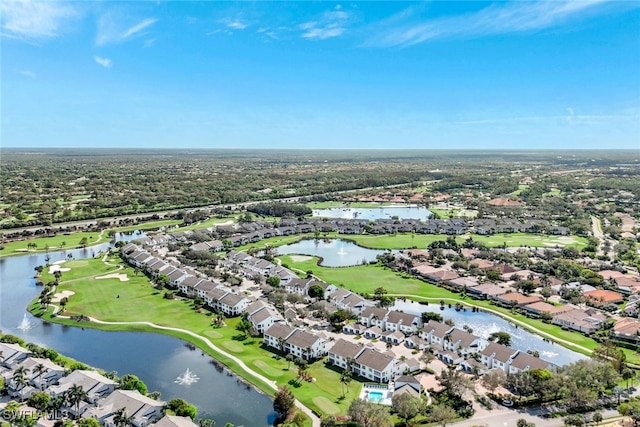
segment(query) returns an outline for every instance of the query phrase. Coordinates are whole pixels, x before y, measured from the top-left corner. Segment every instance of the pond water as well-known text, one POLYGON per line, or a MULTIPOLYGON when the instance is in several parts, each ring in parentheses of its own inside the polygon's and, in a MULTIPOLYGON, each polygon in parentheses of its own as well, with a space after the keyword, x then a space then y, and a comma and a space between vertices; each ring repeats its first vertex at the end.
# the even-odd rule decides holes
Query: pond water
POLYGON ((533 350, 538 351, 541 358, 558 365, 565 365, 587 357, 557 344, 544 340, 539 336, 531 333, 496 315, 485 312, 472 312, 470 307, 465 310, 456 311, 454 307, 449 308, 447 303, 442 311, 438 302, 430 302, 426 305, 407 300, 396 300, 394 309, 413 314, 419 314, 423 312, 436 312, 442 315, 444 319, 451 319, 458 328, 468 325, 472 330, 473 334, 480 337, 487 338, 494 332, 508 332, 511 337, 511 347, 522 351, 533 350))
MULTIPOLYGON (((370 249, 361 247, 352 242, 340 239, 305 239, 295 243, 278 247, 276 252, 280 255, 288 255, 292 254, 316 256, 321 258, 320 265, 328 267, 342 267, 366 264, 372 261, 376 261, 377 256, 389 251, 370 249)), ((391 251, 395 253, 398 251, 391 251)))
POLYGON ((403 205, 401 206, 387 206, 375 208, 339 208, 317 209, 312 211, 312 216, 317 217, 337 218, 348 219, 365 219, 369 220, 384 219, 389 219, 395 217, 402 219, 412 219, 425 221, 433 215, 427 208, 413 205, 403 205))
MULTIPOLYGON (((42 289, 35 285, 34 267, 45 264, 45 254, 30 254, 0 259, 0 331, 20 336, 26 341, 50 348, 84 363, 109 371, 117 371, 119 375, 134 374, 147 384, 150 391, 160 391, 162 399, 182 398, 199 407, 199 417, 213 418, 218 426, 230 421, 237 426, 254 427, 265 427, 271 425, 274 419, 271 399, 238 381, 236 377, 216 366, 213 359, 198 349, 194 350, 181 340, 161 334, 126 332, 110 332, 46 323, 28 314, 28 320, 32 327, 27 330, 17 329, 23 320, 27 305, 42 289), (189 386, 173 382, 188 368, 200 379, 189 386)), ((76 259, 91 257, 112 246, 106 243, 83 249, 49 252, 50 262, 67 259, 69 253, 76 259)), ((142 234, 116 236, 121 240, 130 240, 142 234)))

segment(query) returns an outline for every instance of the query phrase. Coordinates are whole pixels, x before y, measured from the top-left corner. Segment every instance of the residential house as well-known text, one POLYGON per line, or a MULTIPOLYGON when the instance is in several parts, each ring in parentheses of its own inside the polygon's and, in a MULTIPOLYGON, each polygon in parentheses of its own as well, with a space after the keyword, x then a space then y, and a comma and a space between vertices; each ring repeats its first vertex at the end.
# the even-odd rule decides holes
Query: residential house
POLYGON ((349 364, 353 362, 358 354, 365 348, 361 345, 339 338, 328 352, 328 359, 330 363, 343 369, 349 368, 349 364))
POLYGON ((137 390, 116 390, 108 396, 100 400, 97 406, 86 411, 82 416, 84 418, 94 418, 105 427, 116 427, 115 418, 118 410, 123 410, 131 419, 130 424, 136 427, 145 427, 161 419, 164 414, 164 408, 165 402, 152 399, 139 393, 137 390))
POLYGON ((428 348, 429 344, 426 340, 417 335, 413 335, 408 337, 405 339, 405 344, 408 348, 420 350, 424 350, 428 348))
POLYGON ((420 334, 420 337, 424 339, 432 345, 434 344, 438 345, 443 346, 445 337, 453 328, 452 326, 432 320, 424 325, 420 334))
POLYGON ((508 374, 516 374, 522 372, 539 369, 553 369, 554 365, 547 361, 534 356, 525 352, 520 351, 511 361, 509 367, 508 374))
POLYGON ((539 301, 523 306, 523 309, 528 313, 534 315, 538 317, 545 316, 549 316, 551 319, 554 315, 572 310, 576 308, 571 305, 563 305, 557 306, 547 303, 543 301, 539 301))
POLYGON ((467 288, 467 293, 472 296, 482 299, 494 300, 498 296, 506 293, 509 290, 505 288, 492 283, 486 283, 473 287, 467 288))
POLYGON ((611 336, 617 339, 634 343, 640 342, 640 323, 637 319, 627 318, 620 318, 615 324, 611 332, 611 336))
POLYGON ((570 329, 589 334, 599 330, 607 319, 606 316, 594 309, 583 310, 581 309, 572 309, 574 310, 556 314, 552 319, 552 324, 558 325, 570 329))
POLYGON ((595 306, 601 306, 611 304, 618 304, 624 302, 624 296, 620 293, 609 290, 597 289, 589 292, 584 292, 583 295, 587 300, 588 303, 595 306))
POLYGON ((509 372, 509 365, 512 358, 515 357, 518 351, 503 345, 494 342, 490 342, 487 347, 480 352, 481 362, 490 369, 500 369, 507 373, 509 372))
POLYGON ((294 329, 286 324, 281 322, 282 323, 275 323, 264 332, 264 344, 271 347, 279 350, 285 352, 285 343, 287 338, 293 333, 294 329))
POLYGON ((295 329, 286 339, 285 348, 287 353, 291 354, 297 357, 300 357, 306 360, 316 359, 324 355, 324 339, 308 332, 302 329, 295 329))
POLYGON ((166 415, 153 425, 153 427, 199 427, 199 425, 193 422, 190 417, 186 417, 169 415, 166 415))
POLYGON ((422 325, 422 320, 420 316, 393 310, 388 312, 387 316, 384 323, 384 329, 388 331, 397 331, 402 332, 406 335, 415 334, 422 325))
POLYGON ((30 356, 31 352, 27 349, 17 344, 5 343, 0 343, 0 353, 4 357, 0 361, 0 365, 4 366, 7 368, 11 369, 21 363, 30 356))
POLYGON ((395 377, 398 360, 388 354, 381 353, 371 348, 365 347, 356 357, 352 366, 352 369, 354 373, 372 381, 381 383, 385 383, 391 381, 395 377))
POLYGON ((487 340, 476 336, 463 330, 454 327, 445 337, 443 345, 444 350, 455 352, 464 356, 473 353, 478 353, 484 349, 488 344, 487 340))
POLYGON ((282 322, 285 320, 276 309, 271 307, 263 307, 257 311, 249 314, 248 318, 251 322, 255 330, 260 334, 262 334, 268 329, 276 322, 282 322))
POLYGON ((217 301, 216 308, 221 311, 228 316, 238 316, 244 312, 248 304, 249 300, 243 295, 238 294, 233 292, 227 292, 224 296, 217 301))
POLYGON ((94 371, 86 370, 75 370, 67 376, 60 379, 57 385, 51 386, 47 389, 50 395, 54 398, 63 394, 74 385, 78 385, 87 393, 87 397, 84 402, 80 404, 77 413, 75 406, 69 405, 65 408, 74 416, 78 416, 95 404, 98 400, 110 395, 115 389, 118 383, 94 371))
POLYGON ((500 304, 507 307, 512 307, 516 306, 521 307, 532 303, 537 302, 542 300, 540 296, 536 295, 531 295, 529 296, 515 292, 511 292, 496 296, 495 301, 500 304))

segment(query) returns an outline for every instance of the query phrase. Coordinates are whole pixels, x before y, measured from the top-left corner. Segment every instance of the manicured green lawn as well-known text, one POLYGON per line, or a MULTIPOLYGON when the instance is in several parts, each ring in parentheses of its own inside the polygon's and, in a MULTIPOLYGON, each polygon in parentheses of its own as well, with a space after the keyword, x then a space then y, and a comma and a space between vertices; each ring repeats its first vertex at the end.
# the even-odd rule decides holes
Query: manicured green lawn
MULTIPOLYGON (((317 381, 298 383, 294 381, 298 373, 294 364, 288 369, 289 364, 284 358, 262 347, 260 338, 241 338, 236 328, 239 318, 226 319, 227 326, 216 328, 211 327, 211 313, 205 310, 195 312, 192 300, 179 298, 171 300, 163 297, 165 291, 157 291, 142 274, 135 276, 134 269, 128 267, 118 270, 112 266, 106 266, 98 259, 66 262, 63 266, 67 265, 73 270, 63 273, 58 291, 69 290, 75 292, 69 299, 64 315, 85 315, 105 321, 124 322, 151 322, 159 325, 188 330, 207 338, 220 348, 243 359, 254 371, 281 384, 290 384, 297 398, 307 406, 320 413, 324 412, 314 400, 325 406, 331 401, 338 408, 337 413, 344 414, 350 401, 357 397, 359 388, 354 380, 346 399, 339 399, 341 392, 338 386, 340 374, 324 367, 323 359, 309 365, 309 372, 317 381), (96 280, 95 277, 114 272, 127 274, 130 280, 123 283, 117 279, 106 279, 96 280)), ((206 346, 199 340, 179 332, 161 331, 194 343, 214 357, 269 394, 274 394, 272 389, 246 373, 231 360, 206 346)), ((159 331, 145 325, 104 325, 83 322, 81 326, 112 330, 159 331)), ((30 307, 33 313, 55 322, 78 326, 78 322, 51 316, 51 307, 45 314, 35 300, 30 307)), ((45 281, 54 279, 47 272, 42 277, 45 281)))
MULTIPOLYGON (((460 244, 470 237, 476 241, 481 242, 490 247, 500 247, 505 244, 509 247, 529 246, 534 247, 544 247, 567 246, 579 248, 586 246, 587 242, 585 238, 577 236, 555 236, 526 233, 511 233, 509 234, 498 234, 491 236, 486 236, 474 234, 468 234, 456 237, 456 241, 460 244)), ((319 238, 333 239, 338 238, 352 241, 363 247, 374 249, 406 249, 415 247, 421 249, 426 249, 432 242, 446 240, 448 236, 442 235, 403 233, 392 235, 343 235, 335 233, 320 233, 319 238)), ((275 247, 296 242, 304 238, 316 238, 312 233, 289 236, 281 236, 263 240, 257 243, 241 246, 238 250, 244 250, 251 247, 263 248, 266 244, 275 247)))
POLYGON ((90 245, 108 241, 109 239, 106 230, 100 239, 100 232, 80 232, 67 235, 61 234, 51 237, 44 237, 12 242, 8 242, 4 244, 4 248, 0 252, 0 257, 15 255, 22 255, 31 252, 44 252, 48 248, 49 250, 72 249, 81 247, 80 242, 83 238, 87 238, 87 245, 90 245), (26 247, 30 243, 35 243, 38 247, 34 250, 26 247))

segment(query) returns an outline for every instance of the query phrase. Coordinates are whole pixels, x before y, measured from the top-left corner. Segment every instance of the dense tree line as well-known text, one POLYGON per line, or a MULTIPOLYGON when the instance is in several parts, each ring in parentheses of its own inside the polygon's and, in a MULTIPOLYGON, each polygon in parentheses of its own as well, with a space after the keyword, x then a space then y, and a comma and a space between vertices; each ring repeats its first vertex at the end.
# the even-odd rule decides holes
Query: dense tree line
POLYGON ((276 202, 272 202, 270 203, 261 203, 249 206, 247 210, 261 216, 286 217, 300 217, 312 214, 312 209, 303 204, 276 202))

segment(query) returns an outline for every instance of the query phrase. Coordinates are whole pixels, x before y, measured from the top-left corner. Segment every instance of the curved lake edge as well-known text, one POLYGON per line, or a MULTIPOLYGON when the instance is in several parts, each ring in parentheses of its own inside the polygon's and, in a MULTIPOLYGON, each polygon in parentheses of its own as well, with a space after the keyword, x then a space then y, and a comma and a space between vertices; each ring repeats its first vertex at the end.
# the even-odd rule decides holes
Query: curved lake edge
MULTIPOLYGON (((327 238, 303 237, 293 242, 284 243, 273 248, 277 249, 286 246, 294 245, 306 240, 313 241, 322 241, 326 243, 334 240, 339 241, 346 242, 365 250, 369 250, 383 253, 401 250, 404 249, 382 249, 363 246, 353 239, 340 237, 327 238)), ((339 269, 352 267, 360 265, 374 264, 378 261, 368 261, 365 263, 361 263, 341 266, 331 265, 323 265, 322 262, 326 259, 322 256, 303 253, 292 253, 282 254, 278 253, 275 257, 282 256, 288 256, 295 255, 306 256, 317 259, 315 265, 325 268, 330 268, 339 269)))
MULTIPOLYGON (((252 371, 248 371, 237 365, 237 363, 216 350, 219 347, 212 345, 216 348, 201 344, 206 342, 207 338, 195 333, 191 331, 181 331, 160 325, 151 326, 142 322, 122 322, 124 323, 112 322, 76 321, 68 317, 60 316, 54 316, 51 309, 43 314, 35 314, 33 308, 39 305, 37 297, 29 304, 28 310, 32 315, 44 323, 48 322, 70 327, 81 328, 87 328, 111 332, 125 332, 148 333, 170 336, 179 340, 184 343, 193 345, 214 359, 231 373, 255 389, 259 393, 272 397, 275 390, 265 384, 260 384, 261 380, 253 375, 259 375, 252 371), (268 391, 274 391, 270 394, 268 391), (249 374, 246 376, 241 374, 249 374)), ((238 359, 242 360, 239 356, 238 359)))

